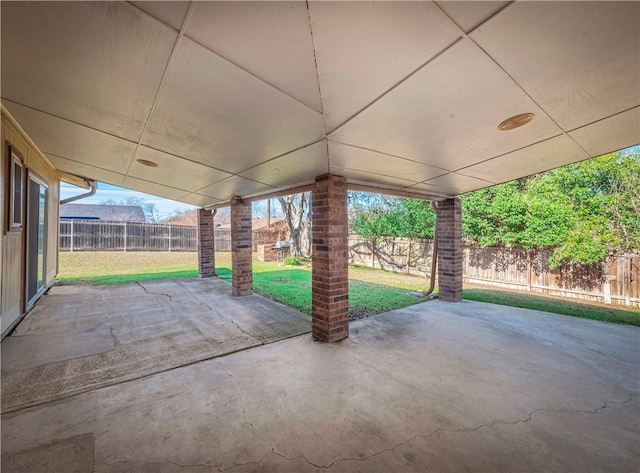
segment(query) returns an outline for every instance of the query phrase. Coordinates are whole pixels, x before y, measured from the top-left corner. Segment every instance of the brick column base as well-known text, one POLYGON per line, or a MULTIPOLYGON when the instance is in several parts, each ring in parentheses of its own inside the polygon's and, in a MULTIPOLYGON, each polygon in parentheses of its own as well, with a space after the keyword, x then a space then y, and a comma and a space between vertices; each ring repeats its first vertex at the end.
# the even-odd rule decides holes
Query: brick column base
POLYGON ((438 270, 439 300, 454 302, 462 301, 463 275, 462 233, 461 202, 459 198, 452 198, 439 202, 437 214, 438 224, 438 270))
POLYGON ((232 296, 239 296, 249 295, 253 293, 252 280, 252 214, 251 203, 244 202, 238 197, 234 197, 231 202, 231 234, 232 268, 232 296))
POLYGON ((347 338, 349 333, 348 318, 348 240, 347 195, 346 178, 327 174, 316 178, 312 196, 312 333, 315 340, 333 342, 347 338))
POLYGON ((215 210, 211 211, 206 209, 200 208, 197 213, 198 252, 198 265, 199 275, 202 279, 216 276, 215 269, 215 251, 214 228, 214 220, 215 210))

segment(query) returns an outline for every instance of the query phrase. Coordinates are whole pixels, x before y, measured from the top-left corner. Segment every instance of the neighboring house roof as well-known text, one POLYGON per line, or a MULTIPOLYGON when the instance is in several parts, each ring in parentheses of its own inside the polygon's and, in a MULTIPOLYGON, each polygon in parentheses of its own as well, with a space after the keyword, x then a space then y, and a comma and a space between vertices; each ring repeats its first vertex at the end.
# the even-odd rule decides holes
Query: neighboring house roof
POLYGON ((60 206, 60 218, 97 220, 110 221, 145 222, 146 220, 142 207, 130 205, 107 205, 85 204, 77 204, 69 203, 60 206))

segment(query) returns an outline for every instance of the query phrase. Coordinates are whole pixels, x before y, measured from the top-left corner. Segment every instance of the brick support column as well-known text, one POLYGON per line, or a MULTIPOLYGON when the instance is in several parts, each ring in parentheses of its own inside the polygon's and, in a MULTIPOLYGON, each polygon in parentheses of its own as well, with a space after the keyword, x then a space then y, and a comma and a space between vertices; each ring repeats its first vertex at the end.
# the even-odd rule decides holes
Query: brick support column
POLYGON ((239 296, 249 295, 253 293, 252 278, 252 214, 251 203, 244 202, 238 197, 234 197, 231 202, 231 234, 232 266, 232 296, 239 296))
POLYGON ((197 213, 198 252, 198 265, 199 275, 202 279, 216 276, 215 269, 215 251, 214 228, 214 220, 215 210, 211 211, 206 209, 200 208, 197 213))
POLYGON ((461 202, 459 198, 445 199, 439 203, 437 215, 438 221, 438 271, 439 299, 444 301, 455 302, 462 300, 463 275, 462 233, 461 202))
POLYGON ((314 339, 326 342, 335 342, 348 337, 348 241, 347 196, 346 178, 327 174, 316 178, 312 196, 312 334, 314 339))

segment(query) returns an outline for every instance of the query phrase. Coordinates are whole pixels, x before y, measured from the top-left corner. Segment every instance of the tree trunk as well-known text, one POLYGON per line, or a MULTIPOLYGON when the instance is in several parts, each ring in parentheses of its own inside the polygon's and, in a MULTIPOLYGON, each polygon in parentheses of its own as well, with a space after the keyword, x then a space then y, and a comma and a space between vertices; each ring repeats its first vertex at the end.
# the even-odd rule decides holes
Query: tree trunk
POLYGON ((290 233, 291 253, 294 256, 301 256, 301 236, 302 224, 308 205, 308 198, 306 193, 298 194, 278 197, 278 200, 282 208, 285 220, 290 233))

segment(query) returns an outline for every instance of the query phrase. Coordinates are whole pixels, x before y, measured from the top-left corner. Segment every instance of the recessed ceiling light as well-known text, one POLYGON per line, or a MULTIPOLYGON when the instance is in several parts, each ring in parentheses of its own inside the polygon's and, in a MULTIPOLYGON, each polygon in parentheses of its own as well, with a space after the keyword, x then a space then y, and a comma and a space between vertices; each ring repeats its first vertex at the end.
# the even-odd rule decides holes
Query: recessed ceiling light
POLYGON ((501 131, 507 131, 515 129, 523 126, 531 122, 535 117, 535 113, 525 113, 516 115, 509 118, 500 123, 497 128, 501 131))
POLYGON ((142 159, 137 159, 136 161, 140 164, 149 167, 156 167, 159 165, 156 163, 148 160, 142 159))

